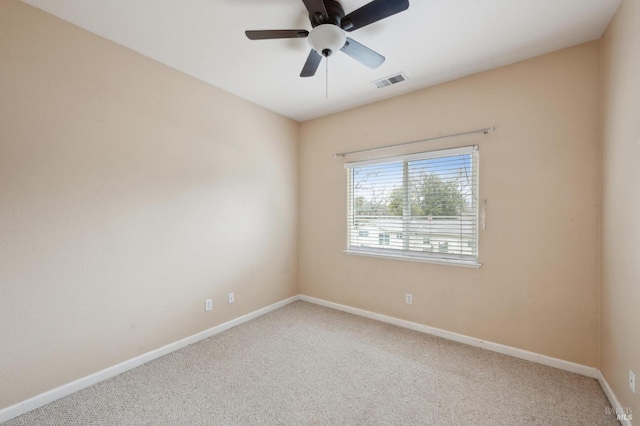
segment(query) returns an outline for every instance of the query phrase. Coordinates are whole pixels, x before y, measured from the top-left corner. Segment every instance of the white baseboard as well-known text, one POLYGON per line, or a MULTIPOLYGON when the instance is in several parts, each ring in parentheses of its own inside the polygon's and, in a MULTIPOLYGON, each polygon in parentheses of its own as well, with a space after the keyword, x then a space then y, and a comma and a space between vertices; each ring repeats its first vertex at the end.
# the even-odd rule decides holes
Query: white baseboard
MULTIPOLYGON (((289 304, 297 300, 301 300, 323 306, 432 335, 526 360, 553 367, 597 379, 613 408, 621 408, 620 404, 600 370, 587 366, 472 337, 356 308, 304 295, 297 295, 180 340, 87 376, 0 410, 0 423, 4 422, 52 402, 63 397, 132 369, 155 359, 222 332, 289 304)), ((631 421, 621 420, 622 426, 632 426, 631 421)))
MULTIPOLYGON (((617 409, 620 413, 624 413, 624 409, 618 400, 601 371, 599 369, 597 378, 603 390, 611 405, 615 409, 617 409)), ((618 419, 622 426, 633 426, 631 420, 618 419)))
POLYGON ((282 307, 299 299, 297 295, 281 301, 193 335, 141 355, 66 384, 0 410, 0 423, 4 422, 95 384, 103 381, 165 355, 222 332, 282 307))
MULTIPOLYGON (((624 413, 624 408, 620 403, 600 370, 596 368, 583 365, 496 343, 487 341, 456 333, 372 312, 300 294, 298 299, 308 302, 360 316, 386 323, 432 335, 465 344, 478 347, 503 354, 530 361, 597 379, 612 407, 618 409, 620 413, 624 413)), ((619 419, 622 426, 633 426, 632 420, 619 419)))
POLYGON ((300 300, 342 311, 375 320, 439 337, 503 354, 545 365, 586 376, 592 378, 598 378, 599 369, 548 356, 468 336, 420 324, 348 306, 304 295, 299 295, 300 300))

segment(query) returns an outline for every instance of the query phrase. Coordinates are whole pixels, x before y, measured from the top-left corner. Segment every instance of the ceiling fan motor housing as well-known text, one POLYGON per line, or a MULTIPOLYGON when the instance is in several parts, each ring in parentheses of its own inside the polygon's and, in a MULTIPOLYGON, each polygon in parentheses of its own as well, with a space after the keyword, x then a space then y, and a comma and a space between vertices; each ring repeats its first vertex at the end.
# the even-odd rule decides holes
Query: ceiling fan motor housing
POLYGON ((313 27, 324 24, 331 24, 341 26, 341 21, 345 14, 344 10, 341 5, 337 1, 333 0, 324 0, 322 3, 324 4, 328 17, 327 19, 320 14, 310 14, 309 18, 313 27))

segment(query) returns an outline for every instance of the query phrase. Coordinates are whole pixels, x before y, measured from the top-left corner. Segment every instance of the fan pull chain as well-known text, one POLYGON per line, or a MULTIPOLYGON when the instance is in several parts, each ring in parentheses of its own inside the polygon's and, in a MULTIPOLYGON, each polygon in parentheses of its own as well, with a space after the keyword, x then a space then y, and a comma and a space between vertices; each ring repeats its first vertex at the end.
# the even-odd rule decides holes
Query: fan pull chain
POLYGON ((326 59, 325 68, 326 66, 326 97, 328 100, 328 88, 329 70, 328 64, 329 62, 329 58, 328 56, 324 59, 326 59))

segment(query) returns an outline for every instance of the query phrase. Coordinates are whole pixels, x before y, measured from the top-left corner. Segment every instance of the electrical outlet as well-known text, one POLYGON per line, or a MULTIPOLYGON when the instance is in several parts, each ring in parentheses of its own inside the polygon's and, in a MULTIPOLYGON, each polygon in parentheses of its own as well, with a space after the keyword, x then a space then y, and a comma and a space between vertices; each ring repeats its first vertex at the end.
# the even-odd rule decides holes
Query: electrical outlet
POLYGON ((409 293, 405 294, 405 303, 411 305, 412 303, 412 294, 407 294, 409 293))
POLYGON ((629 387, 631 391, 635 394, 636 392, 636 388, 635 386, 636 382, 635 377, 635 373, 631 370, 629 370, 629 387))
POLYGON ((205 311, 207 312, 212 310, 212 299, 207 299, 205 302, 205 311))
POLYGON ((228 294, 228 303, 230 304, 234 303, 235 299, 235 297, 234 292, 232 292, 228 294))

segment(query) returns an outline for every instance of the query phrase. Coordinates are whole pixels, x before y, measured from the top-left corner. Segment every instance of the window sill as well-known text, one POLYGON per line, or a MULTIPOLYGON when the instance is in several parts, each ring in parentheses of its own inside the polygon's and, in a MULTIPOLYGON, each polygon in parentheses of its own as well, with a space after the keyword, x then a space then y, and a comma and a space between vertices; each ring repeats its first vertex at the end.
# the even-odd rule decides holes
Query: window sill
POLYGON ((371 257, 391 259, 417 262, 435 264, 455 266, 479 269, 481 264, 473 261, 469 261, 440 258, 442 259, 434 258, 429 258, 409 256, 398 254, 384 253, 365 250, 347 249, 342 251, 348 255, 353 255, 371 257))

